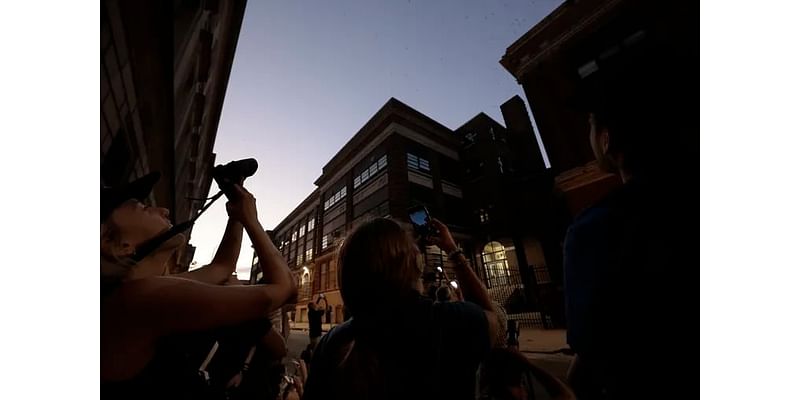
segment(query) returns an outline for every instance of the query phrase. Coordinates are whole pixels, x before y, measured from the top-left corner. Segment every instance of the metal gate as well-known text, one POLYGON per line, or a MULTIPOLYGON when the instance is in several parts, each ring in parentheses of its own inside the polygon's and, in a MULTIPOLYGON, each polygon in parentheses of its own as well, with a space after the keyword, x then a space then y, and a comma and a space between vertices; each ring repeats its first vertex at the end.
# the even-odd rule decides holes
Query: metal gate
MULTIPOLYGON (((547 328, 552 326, 552 321, 543 313, 539 303, 536 298, 532 298, 527 293, 525 284, 517 268, 510 268, 504 246, 497 242, 490 242, 485 246, 481 255, 481 275, 492 300, 503 306, 509 320, 516 320, 519 327, 547 328)), ((547 271, 533 271, 538 282, 541 274, 547 271)))

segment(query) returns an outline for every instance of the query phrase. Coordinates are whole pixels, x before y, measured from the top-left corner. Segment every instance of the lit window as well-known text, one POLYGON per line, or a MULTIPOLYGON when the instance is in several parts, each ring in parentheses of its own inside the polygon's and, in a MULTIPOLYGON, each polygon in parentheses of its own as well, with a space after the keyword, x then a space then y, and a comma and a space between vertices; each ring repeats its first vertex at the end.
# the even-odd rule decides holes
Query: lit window
POLYGON ((418 157, 410 153, 407 153, 407 165, 409 168, 418 169, 419 167, 419 162, 418 157))
POLYGON ((360 175, 354 178, 354 182, 353 184, 354 188, 358 188, 361 184, 361 179, 360 175))
POLYGON ((487 211, 483 209, 479 209, 478 211, 479 219, 482 224, 488 223, 489 221, 489 215, 487 211))
POLYGON ((304 225, 300 227, 299 234, 298 236, 301 237, 305 235, 306 230, 306 226, 304 225))
POLYGON ((428 160, 421 158, 419 158, 419 167, 421 170, 430 171, 430 166, 428 160))
POLYGON ((297 256, 297 260, 296 265, 301 265, 302 263, 302 254, 298 254, 297 256))
POLYGON ((379 169, 383 169, 387 164, 387 157, 388 156, 384 155, 378 159, 378 167, 379 169))
POLYGON ((370 171, 366 170, 362 172, 361 177, 361 181, 363 182, 369 179, 369 172, 370 171))
POLYGON ((306 260, 311 260, 313 256, 313 248, 308 248, 310 249, 307 249, 305 254, 306 258, 306 260))
POLYGON ((370 177, 376 174, 378 170, 377 163, 373 163, 370 167, 369 170, 369 175, 370 177))
POLYGON ((294 242, 297 240, 297 233, 295 232, 292 233, 291 241, 294 242))
POLYGON ((315 219, 313 218, 309 220, 308 225, 308 231, 310 232, 314 229, 315 223, 315 219))
POLYGON ((322 239, 322 249, 324 249, 328 247, 329 237, 329 235, 324 235, 322 239))

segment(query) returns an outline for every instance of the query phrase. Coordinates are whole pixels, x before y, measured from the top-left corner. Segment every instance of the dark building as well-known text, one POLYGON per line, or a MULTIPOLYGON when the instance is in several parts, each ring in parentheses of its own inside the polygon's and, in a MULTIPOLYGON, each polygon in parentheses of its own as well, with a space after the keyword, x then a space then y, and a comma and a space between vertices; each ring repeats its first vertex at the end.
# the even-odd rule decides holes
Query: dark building
MULTIPOLYGON (((365 220, 376 217, 391 217, 410 228, 407 212, 411 206, 424 205, 436 217, 450 226, 455 238, 468 256, 471 265, 488 286, 493 299, 507 308, 512 317, 529 326, 549 326, 555 320, 541 317, 550 305, 545 299, 551 292, 555 292, 560 281, 560 239, 564 232, 550 233, 560 226, 553 193, 553 179, 544 166, 523 101, 516 96, 502 106, 508 129, 482 113, 453 131, 394 98, 390 99, 344 146, 323 168, 322 174, 314 183, 319 187, 273 230, 273 238, 291 267, 300 278, 300 299, 296 307, 295 322, 307 322, 307 303, 323 292, 333 308, 333 323, 343 320, 342 302, 337 283, 336 249, 348 232, 365 220)), ((429 246, 421 259, 428 285, 437 283, 430 275, 440 266, 454 276, 445 254, 435 246, 429 246)), ((255 265, 253 274, 258 274, 261 266, 255 265)))
POLYGON ((472 232, 477 249, 476 254, 480 259, 477 270, 484 280, 493 299, 504 306, 510 317, 525 325, 549 327, 560 323, 560 300, 562 268, 560 243, 568 217, 557 200, 552 173, 544 169, 544 163, 523 101, 517 95, 501 106, 507 127, 481 113, 457 129, 456 133, 462 140, 461 159, 465 172, 465 197, 472 215, 472 232))
MULTIPOLYGON (((206 198, 211 182, 210 171, 214 163, 213 147, 246 3, 242 0, 211 0, 137 1, 107 0, 101 2, 100 87, 101 184, 111 185, 130 180, 152 171, 161 171, 162 178, 154 190, 150 201, 169 209, 173 223, 184 222, 197 213, 203 202, 189 198, 206 198)), ((172 268, 173 272, 186 271, 195 252, 189 247, 177 255, 172 268)))
MULTIPOLYGON (((564 193, 569 207, 573 214, 592 204, 620 183, 615 176, 602 172, 594 161, 588 140, 588 120, 586 115, 571 106, 571 98, 582 81, 614 67, 620 55, 639 51, 644 46, 657 49, 664 56, 658 61, 660 70, 670 69, 672 73, 683 74, 690 70, 696 80, 697 40, 697 6, 686 2, 617 0, 586 0, 565 2, 530 30, 508 47, 500 62, 521 84, 525 92, 554 173, 557 187, 564 193)), ((671 118, 669 114, 675 111, 665 110, 665 118, 671 118)), ((637 68, 650 68, 643 64, 637 68)))

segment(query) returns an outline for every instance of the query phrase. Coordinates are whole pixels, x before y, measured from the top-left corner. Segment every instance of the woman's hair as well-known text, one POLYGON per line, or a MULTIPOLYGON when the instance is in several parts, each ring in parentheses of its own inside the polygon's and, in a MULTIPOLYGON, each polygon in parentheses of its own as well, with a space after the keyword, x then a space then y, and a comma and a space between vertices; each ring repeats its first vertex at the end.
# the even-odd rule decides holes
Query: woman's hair
POLYGON ((366 222, 354 230, 345 240, 338 253, 338 279, 343 301, 353 316, 368 314, 373 310, 396 299, 400 296, 415 288, 421 275, 417 262, 417 254, 416 245, 408 233, 395 221, 385 218, 380 218, 366 222))
POLYGON ((120 244, 121 240, 119 227, 111 221, 101 222, 100 229, 100 263, 101 285, 101 294, 104 294, 115 287, 128 275, 135 264, 133 260, 127 257, 119 257, 109 249, 120 244))

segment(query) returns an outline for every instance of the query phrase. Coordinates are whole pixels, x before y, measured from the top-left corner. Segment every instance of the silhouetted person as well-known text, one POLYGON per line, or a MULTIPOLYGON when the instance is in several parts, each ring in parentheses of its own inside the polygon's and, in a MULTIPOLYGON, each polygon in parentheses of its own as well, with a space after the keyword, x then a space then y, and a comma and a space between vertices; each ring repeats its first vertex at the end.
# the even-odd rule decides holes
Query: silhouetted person
POLYGON ((695 98, 674 98, 682 84, 669 80, 671 71, 620 60, 619 68, 587 82, 582 98, 590 125, 589 139, 594 155, 602 168, 619 176, 624 184, 597 204, 578 215, 566 234, 564 267, 568 343, 577 355, 569 378, 580 398, 677 398, 689 395, 678 390, 697 377, 685 376, 693 361, 681 347, 695 332, 695 317, 689 315, 698 272, 694 238, 697 233, 695 185, 689 178, 694 160, 685 155, 692 152, 681 143, 692 128, 687 122, 686 103, 695 98))
POLYGON ((466 301, 437 303, 422 295, 422 272, 417 263, 419 249, 409 233, 391 219, 380 218, 365 223, 350 233, 338 252, 339 280, 343 301, 352 314, 351 319, 330 331, 315 348, 304 400, 328 398, 357 399, 475 399, 476 370, 496 336, 497 318, 492 308, 487 290, 469 266, 463 254, 457 247, 447 227, 434 219, 431 223, 439 232, 430 241, 449 254, 466 301))
POLYGON ((174 254, 187 240, 181 233, 173 237, 148 254, 136 254, 154 239, 172 228, 166 209, 144 204, 160 175, 151 173, 128 184, 101 188, 100 250, 101 298, 101 363, 100 368, 101 394, 108 398, 198 398, 207 393, 208 384, 195 385, 199 364, 191 363, 187 355, 196 355, 196 348, 189 348, 195 341, 203 346, 212 343, 215 331, 246 323, 255 326, 248 335, 255 338, 266 333, 269 327, 267 314, 297 295, 287 264, 258 221, 255 198, 239 184, 233 190, 234 199, 226 203, 229 219, 223 239, 215 256, 210 264, 199 269, 171 276, 167 267, 174 254), (243 228, 247 232, 262 263, 268 285, 224 286, 234 271, 240 250, 243 228))
POLYGON ((436 301, 441 303, 443 302, 447 302, 452 301, 452 297, 450 289, 446 286, 440 286, 436 291, 436 301))
POLYGON ((310 343, 315 347, 319 339, 322 334, 322 319, 324 311, 319 305, 312 302, 308 304, 309 335, 310 343))

